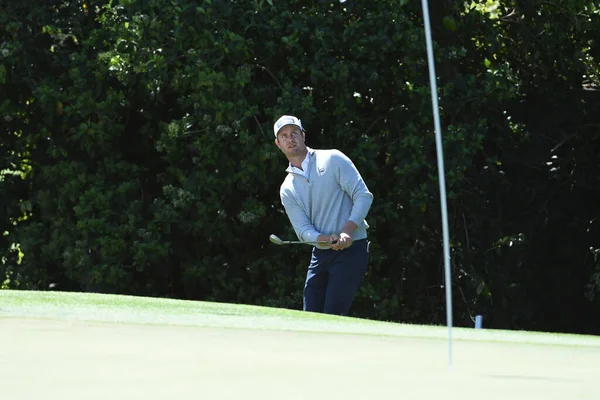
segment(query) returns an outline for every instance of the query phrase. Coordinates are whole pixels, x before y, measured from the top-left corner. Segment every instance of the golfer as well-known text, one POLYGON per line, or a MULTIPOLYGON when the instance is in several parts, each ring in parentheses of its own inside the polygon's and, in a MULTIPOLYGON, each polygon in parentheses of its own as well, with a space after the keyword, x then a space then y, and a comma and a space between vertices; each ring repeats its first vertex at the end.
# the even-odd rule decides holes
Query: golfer
POLYGON ((369 191, 359 172, 349 158, 339 150, 318 150, 307 147, 305 143, 305 131, 299 119, 294 116, 284 115, 274 124, 275 144, 289 160, 287 175, 280 188, 280 197, 288 217, 299 240, 308 242, 323 241, 332 245, 314 247, 304 286, 303 309, 306 311, 340 315, 347 315, 356 293, 366 271, 369 258, 369 243, 367 239, 367 231, 368 225, 365 219, 373 200, 373 195, 369 191))

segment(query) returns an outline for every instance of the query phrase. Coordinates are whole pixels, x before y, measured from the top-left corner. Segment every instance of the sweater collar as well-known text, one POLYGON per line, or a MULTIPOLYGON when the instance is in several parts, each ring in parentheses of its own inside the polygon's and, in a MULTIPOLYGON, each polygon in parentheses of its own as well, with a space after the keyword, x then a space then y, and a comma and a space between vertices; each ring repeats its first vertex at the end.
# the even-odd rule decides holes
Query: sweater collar
MULTIPOLYGON (((302 165, 305 165, 305 162, 308 161, 308 166, 310 163, 310 161, 313 156, 315 152, 315 150, 307 146, 307 154, 304 161, 303 161, 302 165)), ((290 164, 288 164, 288 166, 286 170, 286 172, 290 173, 294 173, 294 167, 290 164)), ((307 173, 307 171, 303 171, 306 173, 307 173)))

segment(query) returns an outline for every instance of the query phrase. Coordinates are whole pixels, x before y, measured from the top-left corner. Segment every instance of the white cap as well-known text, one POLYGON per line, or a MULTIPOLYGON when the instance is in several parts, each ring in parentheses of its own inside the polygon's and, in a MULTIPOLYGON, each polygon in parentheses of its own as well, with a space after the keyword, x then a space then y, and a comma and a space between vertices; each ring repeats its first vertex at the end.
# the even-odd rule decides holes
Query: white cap
POLYGON ((293 125, 298 126, 303 132, 304 130, 300 120, 294 116, 287 115, 283 115, 285 116, 280 117, 274 125, 274 134, 276 139, 278 134, 278 133, 281 128, 287 125, 293 125))

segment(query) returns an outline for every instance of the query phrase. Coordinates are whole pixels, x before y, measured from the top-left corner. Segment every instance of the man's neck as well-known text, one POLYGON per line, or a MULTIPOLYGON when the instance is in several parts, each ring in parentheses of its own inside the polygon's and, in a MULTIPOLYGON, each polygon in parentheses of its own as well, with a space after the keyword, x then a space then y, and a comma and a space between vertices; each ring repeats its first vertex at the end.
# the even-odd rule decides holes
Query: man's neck
POLYGON ((305 150, 302 154, 297 156, 289 157, 288 158, 289 161, 292 166, 297 168, 302 169, 302 163, 306 157, 309 149, 305 149, 305 150))

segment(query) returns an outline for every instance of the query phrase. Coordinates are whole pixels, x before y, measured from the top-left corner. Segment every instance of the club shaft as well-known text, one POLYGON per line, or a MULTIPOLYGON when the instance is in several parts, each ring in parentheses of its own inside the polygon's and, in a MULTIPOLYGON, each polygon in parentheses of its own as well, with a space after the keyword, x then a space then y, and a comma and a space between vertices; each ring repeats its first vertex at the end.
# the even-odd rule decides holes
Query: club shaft
POLYGON ((329 245, 332 243, 328 242, 311 242, 293 241, 283 241, 282 244, 297 244, 316 245, 329 245))

